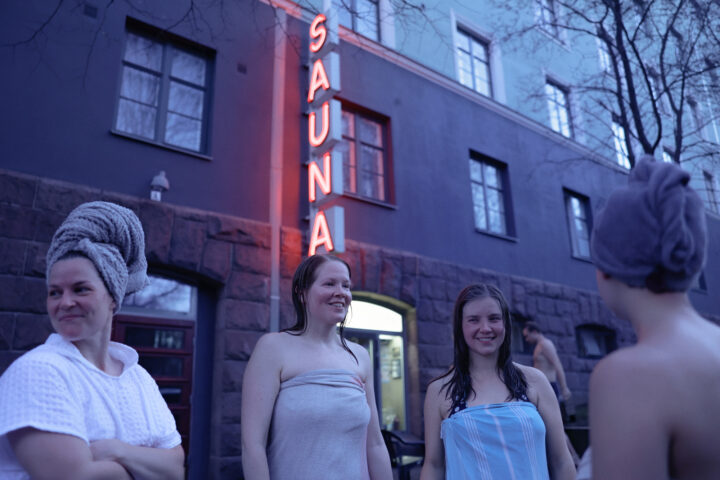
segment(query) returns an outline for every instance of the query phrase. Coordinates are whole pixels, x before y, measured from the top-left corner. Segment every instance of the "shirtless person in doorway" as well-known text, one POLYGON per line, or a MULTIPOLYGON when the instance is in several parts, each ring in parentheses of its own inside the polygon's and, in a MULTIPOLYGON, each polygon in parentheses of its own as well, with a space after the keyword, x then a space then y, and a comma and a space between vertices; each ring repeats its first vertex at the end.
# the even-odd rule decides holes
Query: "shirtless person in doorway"
POLYGON ((567 385, 564 370, 556 349, 552 341, 545 337, 542 333, 538 325, 533 322, 526 322, 523 331, 523 336, 527 342, 535 345, 533 353, 533 366, 543 372, 550 382, 554 390, 560 404, 563 422, 567 422, 567 416, 565 403, 572 394, 567 385))

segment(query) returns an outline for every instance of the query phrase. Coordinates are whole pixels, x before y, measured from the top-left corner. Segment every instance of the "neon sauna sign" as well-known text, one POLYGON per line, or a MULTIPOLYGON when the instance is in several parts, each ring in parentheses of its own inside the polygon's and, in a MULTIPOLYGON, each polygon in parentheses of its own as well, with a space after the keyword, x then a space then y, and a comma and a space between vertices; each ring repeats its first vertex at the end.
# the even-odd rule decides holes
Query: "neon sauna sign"
POLYGON ((335 50, 338 44, 337 35, 337 18, 329 19, 322 13, 316 16, 310 25, 309 34, 311 40, 309 46, 311 67, 310 72, 310 84, 307 99, 310 109, 308 121, 308 139, 310 146, 310 160, 308 166, 308 199, 310 206, 311 227, 308 253, 310 257, 323 248, 327 252, 344 252, 344 210, 341 206, 333 205, 335 199, 343 194, 343 176, 342 155, 338 152, 333 152, 333 148, 341 139, 341 106, 339 101, 333 98, 340 90, 340 74, 339 55, 335 50), (327 25, 334 20, 334 24, 327 25))

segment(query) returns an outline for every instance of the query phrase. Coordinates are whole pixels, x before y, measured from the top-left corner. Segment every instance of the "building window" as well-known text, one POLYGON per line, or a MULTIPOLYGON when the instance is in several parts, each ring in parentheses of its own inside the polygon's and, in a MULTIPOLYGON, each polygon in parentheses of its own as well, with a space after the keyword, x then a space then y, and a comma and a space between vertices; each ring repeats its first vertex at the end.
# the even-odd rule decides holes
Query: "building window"
POLYGON ((610 54, 606 42, 597 36, 596 39, 598 50, 598 59, 601 71, 609 73, 612 72, 612 66, 610 54))
POLYGON ((706 139, 704 129, 704 121, 701 110, 700 106, 697 101, 692 98, 688 98, 688 105, 690 109, 691 116, 690 114, 691 125, 694 133, 698 135, 702 139, 706 139))
POLYGON ((122 65, 122 77, 115 124, 116 131, 153 142, 197 152, 207 152, 207 128, 210 67, 209 54, 164 39, 160 40, 144 33, 128 31, 122 65))
POLYGON ((618 164, 625 168, 629 169, 630 167, 629 157, 626 140, 626 133, 624 128, 620 125, 619 120, 615 115, 613 115, 612 128, 616 157, 618 164))
POLYGON ((478 38, 458 28, 456 35, 457 64, 458 74, 458 79, 460 83, 486 96, 492 96, 492 89, 490 73, 489 43, 478 38))
POLYGON ((668 163, 675 163, 674 158, 674 154, 669 149, 665 148, 664 148, 662 152, 662 158, 663 162, 668 163))
POLYGON ((389 201, 387 166, 388 162, 387 139, 387 121, 379 117, 351 110, 343 106, 342 119, 342 134, 343 140, 337 149, 343 153, 344 175, 344 191, 374 200, 385 202, 389 201))
POLYGON ((542 30, 554 37, 558 38, 559 34, 557 10, 557 6, 554 0, 537 0, 538 13, 539 17, 539 24, 542 30))
POLYGON ((533 354, 534 346, 526 341, 522 333, 527 321, 528 320, 521 315, 516 313, 512 313, 512 320, 511 325, 512 329, 511 338, 511 352, 514 354, 522 355, 533 354))
POLYGON ((547 98, 548 106, 550 117, 550 125, 553 130, 569 138, 573 136, 570 111, 568 97, 568 93, 566 89, 554 83, 548 81, 545 86, 545 91, 547 98))
POLYGON ((569 230, 571 239, 572 251, 573 256, 586 259, 590 257, 589 246, 589 242, 591 227, 589 202, 588 198, 572 192, 566 191, 565 196, 566 210, 569 230))
POLYGON ((505 183, 505 166, 497 162, 484 158, 474 158, 469 159, 473 206, 474 210, 475 227, 479 230, 497 234, 506 235, 512 233, 508 227, 505 193, 507 189, 505 183))
POLYGON ((379 34, 379 0, 333 0, 333 4, 338 14, 340 24, 364 36, 376 41, 380 41, 379 34))
POLYGON ((615 331, 600 325, 588 324, 576 327, 576 337, 579 356, 583 358, 600 358, 612 352, 617 348, 615 331))
POLYGON ((691 288, 698 291, 703 292, 707 292, 707 285, 704 273, 704 271, 701 271, 695 278, 693 281, 691 288))
POLYGON ((706 201, 708 209, 712 212, 717 214, 720 213, 720 197, 718 197, 718 191, 717 184, 716 180, 712 174, 706 171, 703 172, 704 177, 706 192, 706 201))

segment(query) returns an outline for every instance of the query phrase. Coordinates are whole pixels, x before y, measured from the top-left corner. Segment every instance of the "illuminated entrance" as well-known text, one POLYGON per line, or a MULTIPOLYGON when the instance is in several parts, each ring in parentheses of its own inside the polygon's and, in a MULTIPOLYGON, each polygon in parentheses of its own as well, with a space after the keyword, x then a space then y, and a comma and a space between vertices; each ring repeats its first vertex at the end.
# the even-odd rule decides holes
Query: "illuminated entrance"
POLYGON ((389 430, 407 430, 406 399, 406 378, 405 353, 402 315, 395 311, 377 304, 357 300, 353 300, 346 324, 346 337, 366 348, 370 354, 374 373, 374 383, 381 428, 389 430))

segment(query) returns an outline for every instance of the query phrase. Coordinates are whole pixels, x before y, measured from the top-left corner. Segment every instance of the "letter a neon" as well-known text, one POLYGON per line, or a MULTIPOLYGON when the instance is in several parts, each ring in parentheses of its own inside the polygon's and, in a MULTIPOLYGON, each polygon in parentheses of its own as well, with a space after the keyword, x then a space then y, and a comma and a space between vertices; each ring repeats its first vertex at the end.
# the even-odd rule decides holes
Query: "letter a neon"
POLYGON ((316 201, 316 192, 315 185, 319 186, 324 195, 328 195, 331 191, 331 156, 330 152, 326 152, 323 156, 323 171, 321 172, 317 164, 314 160, 309 164, 308 181, 309 200, 311 203, 316 201))
POLYGON ((333 243, 327 220, 323 211, 319 211, 315 218, 313 226, 308 255, 311 256, 315 255, 316 251, 319 246, 325 245, 326 250, 329 252, 334 250, 333 243))
POLYGON ((322 59, 319 59, 314 62, 308 96, 308 103, 312 103, 315 97, 315 94, 318 89, 322 87, 325 91, 330 88, 330 84, 322 59))
POLYGON ((329 133, 330 121, 330 110, 329 101, 327 101, 322 104, 321 111, 321 132, 319 136, 316 136, 316 112, 311 112, 309 115, 309 142, 311 146, 316 147, 320 146, 326 139, 329 133))

